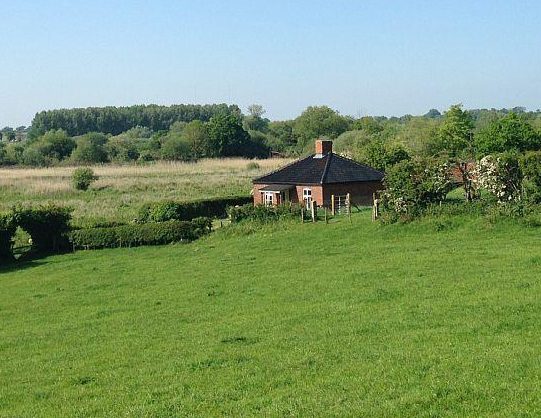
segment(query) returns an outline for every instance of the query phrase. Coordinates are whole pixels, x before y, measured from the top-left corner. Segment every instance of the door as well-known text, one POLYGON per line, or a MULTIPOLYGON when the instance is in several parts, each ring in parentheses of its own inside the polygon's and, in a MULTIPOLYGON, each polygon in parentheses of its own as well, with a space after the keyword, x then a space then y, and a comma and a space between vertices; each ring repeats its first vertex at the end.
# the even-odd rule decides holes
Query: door
POLYGON ((273 196, 273 192, 265 192, 264 195, 264 202, 265 206, 272 206, 274 202, 273 196))
POLYGON ((303 200, 305 204, 305 206, 307 210, 311 210, 312 198, 312 190, 308 188, 304 188, 306 189, 303 189, 303 200))

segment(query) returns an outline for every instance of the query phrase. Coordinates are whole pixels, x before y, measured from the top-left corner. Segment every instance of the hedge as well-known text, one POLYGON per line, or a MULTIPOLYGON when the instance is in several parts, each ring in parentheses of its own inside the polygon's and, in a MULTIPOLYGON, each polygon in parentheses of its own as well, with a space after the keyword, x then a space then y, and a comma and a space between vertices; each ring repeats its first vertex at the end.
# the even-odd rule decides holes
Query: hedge
POLYGON ((5 261, 10 261, 14 260, 12 252, 13 237, 16 231, 17 226, 14 220, 13 214, 9 213, 0 214, 0 262, 5 261))
POLYGON ((63 207, 52 205, 45 205, 37 207, 17 207, 13 209, 13 216, 15 224, 27 232, 32 237, 32 250, 38 253, 42 253, 55 252, 61 250, 65 250, 69 248, 67 234, 70 230, 71 208, 63 207))
POLYGON ((227 216, 227 208, 230 207, 243 205, 252 202, 252 197, 248 196, 238 196, 234 197, 218 198, 183 202, 166 201, 146 204, 139 210, 138 222, 163 222, 171 220, 179 220, 188 221, 198 217, 206 217, 211 218, 227 216))
POLYGON ((298 205, 284 205, 270 206, 248 204, 238 207, 229 207, 229 216, 232 223, 235 223, 246 219, 264 222, 271 221, 275 221, 280 219, 300 216, 301 212, 301 207, 298 205))
POLYGON ((208 218, 198 218, 191 221, 170 221, 158 223, 132 224, 113 227, 80 229, 72 231, 69 235, 72 245, 74 249, 91 249, 125 247, 130 247, 146 245, 161 245, 179 242, 187 242, 192 241, 210 232, 212 225, 212 221, 208 218))

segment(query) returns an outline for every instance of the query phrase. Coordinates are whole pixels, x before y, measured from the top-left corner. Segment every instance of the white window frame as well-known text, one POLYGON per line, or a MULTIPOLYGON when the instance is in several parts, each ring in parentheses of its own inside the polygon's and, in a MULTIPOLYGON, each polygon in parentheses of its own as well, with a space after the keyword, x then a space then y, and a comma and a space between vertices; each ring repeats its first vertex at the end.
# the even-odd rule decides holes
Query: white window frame
POLYGON ((264 192, 263 199, 265 206, 273 206, 274 202, 274 192, 264 192))
POLYGON ((303 188, 303 200, 305 204, 307 210, 310 210, 311 208, 312 196, 312 189, 310 188, 303 188))

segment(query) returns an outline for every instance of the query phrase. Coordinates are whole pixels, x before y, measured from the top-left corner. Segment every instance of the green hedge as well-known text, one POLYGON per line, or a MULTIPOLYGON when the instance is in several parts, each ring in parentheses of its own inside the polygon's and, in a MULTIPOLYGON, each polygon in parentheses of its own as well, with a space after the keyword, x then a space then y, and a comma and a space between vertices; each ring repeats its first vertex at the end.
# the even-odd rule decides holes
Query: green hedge
POLYGON ((32 248, 34 252, 41 253, 55 252, 65 250, 69 248, 67 234, 70 230, 71 208, 63 207, 52 205, 46 205, 37 207, 16 207, 13 211, 13 216, 15 224, 27 232, 32 238, 32 248))
POLYGON ((11 261, 14 259, 12 252, 13 238, 17 227, 12 213, 6 213, 4 214, 0 214, 0 262, 11 261))
POLYGON ((301 208, 299 205, 284 205, 270 206, 247 204, 242 206, 229 208, 229 216, 232 223, 235 223, 246 219, 264 222, 271 221, 275 221, 280 219, 300 216, 301 208))
POLYGON ((168 201, 145 204, 139 211, 138 222, 163 222, 171 220, 180 220, 187 221, 199 217, 207 217, 211 218, 227 216, 227 208, 246 204, 252 202, 252 197, 248 196, 239 196, 235 197, 217 198, 184 202, 180 202, 168 201))
POLYGON ((162 245, 177 242, 192 241, 210 232, 212 225, 212 221, 208 218, 198 218, 191 221, 170 221, 157 223, 134 224, 105 228, 92 228, 75 230, 70 233, 70 240, 74 249, 91 249, 124 247, 129 247, 147 245, 162 245))

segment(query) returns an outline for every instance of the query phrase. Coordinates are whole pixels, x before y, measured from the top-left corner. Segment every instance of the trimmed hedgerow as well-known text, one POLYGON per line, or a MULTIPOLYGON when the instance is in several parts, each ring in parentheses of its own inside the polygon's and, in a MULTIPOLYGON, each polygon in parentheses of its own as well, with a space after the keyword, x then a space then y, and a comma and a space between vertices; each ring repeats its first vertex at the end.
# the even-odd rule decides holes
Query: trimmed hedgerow
POLYGON ((70 240, 74 249, 91 249, 140 246, 145 245, 161 245, 179 242, 187 242, 192 241, 210 232, 212 225, 211 220, 207 218, 198 218, 191 221, 169 221, 158 223, 132 224, 106 228, 92 228, 75 230, 70 233, 70 240))
POLYGON ((69 248, 69 243, 67 238, 67 234, 70 230, 71 208, 52 205, 47 205, 36 207, 17 207, 13 209, 13 216, 15 224, 27 232, 32 237, 32 251, 39 253, 47 253, 65 250, 69 248))
POLYGON ((228 212, 232 223, 240 222, 247 219, 262 222, 275 221, 284 218, 300 216, 301 208, 299 205, 284 205, 270 206, 246 204, 246 205, 235 207, 230 207, 228 212))
POLYGON ((246 204, 252 202, 252 197, 248 196, 240 196, 235 197, 217 198, 184 202, 166 201, 146 204, 139 210, 138 222, 163 222, 171 220, 179 220, 188 221, 198 217, 206 217, 211 218, 227 216, 227 208, 246 204))
POLYGON ((9 213, 0 214, 0 262, 5 261, 10 261, 14 260, 12 252, 13 238, 16 231, 17 226, 14 220, 13 214, 9 213))

